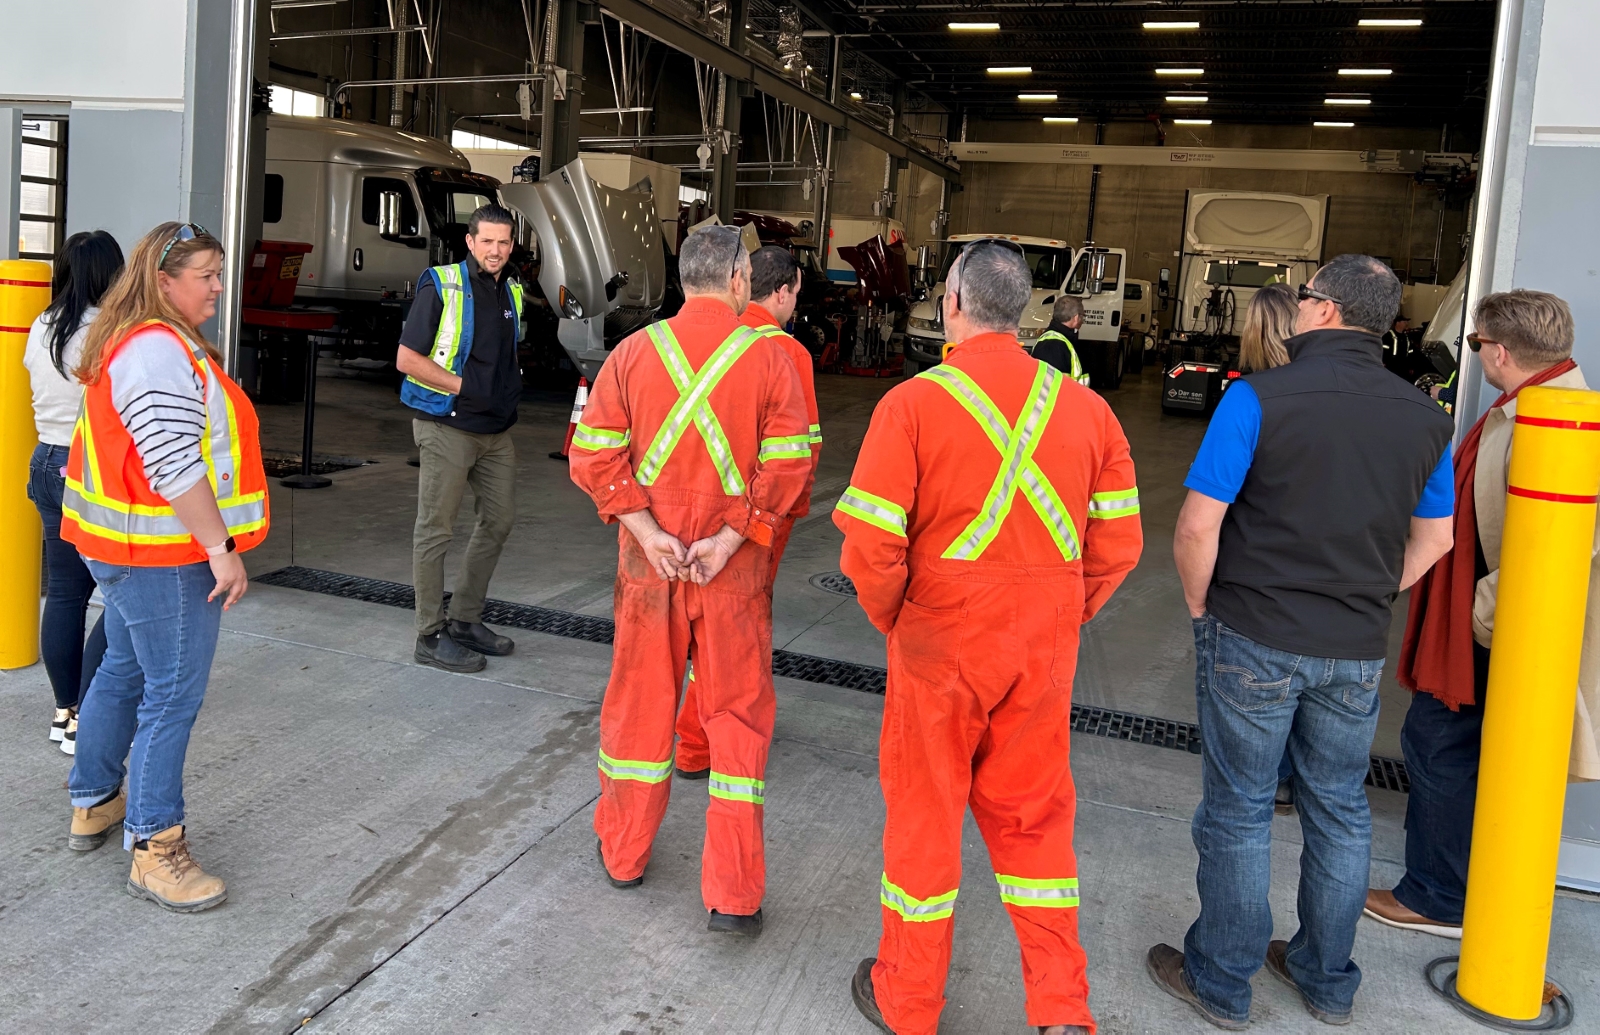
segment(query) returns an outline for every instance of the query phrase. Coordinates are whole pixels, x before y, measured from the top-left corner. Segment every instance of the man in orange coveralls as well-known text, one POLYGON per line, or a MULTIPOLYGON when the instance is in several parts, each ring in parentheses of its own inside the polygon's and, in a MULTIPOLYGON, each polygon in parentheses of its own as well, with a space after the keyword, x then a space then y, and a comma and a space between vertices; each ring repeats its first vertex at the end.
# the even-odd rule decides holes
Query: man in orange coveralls
MULTIPOLYGON (((775 577, 794 522, 809 513, 809 504, 822 442, 814 383, 812 356, 804 346, 780 329, 793 317, 801 282, 800 266, 789 250, 769 244, 751 255, 751 300, 740 321, 777 343, 791 359, 800 378, 809 420, 809 440, 792 444, 795 453, 808 448, 812 471, 801 496, 784 521, 775 529, 771 552, 771 579, 775 577)), ((691 664, 688 685, 677 722, 676 771, 682 779, 697 780, 710 776, 709 744, 699 718, 700 678, 691 664)), ((770 603, 772 584, 769 579, 768 594, 770 603)))
POLYGON ((711 930, 759 934, 765 877, 762 832, 765 770, 775 710, 770 664, 771 629, 768 593, 773 535, 802 493, 810 473, 807 418, 799 377, 782 349, 737 319, 749 299, 750 261, 736 230, 710 226, 688 237, 679 252, 680 275, 687 299, 678 316, 630 336, 614 350, 599 375, 573 439, 571 476, 595 501, 603 520, 620 522, 613 667, 602 707, 599 760, 601 795, 595 818, 601 863, 614 887, 640 885, 669 796, 675 710, 691 648, 707 680, 698 710, 710 743, 710 791, 702 865, 702 892, 711 930))
POLYGON ((944 324, 956 346, 946 362, 889 391, 877 408, 834 519, 845 533, 841 564, 872 623, 888 635, 888 681, 880 746, 880 774, 886 806, 879 957, 862 961, 851 984, 856 1006, 880 1029, 900 1035, 930 1035, 937 1029, 951 949, 954 907, 960 882, 962 816, 969 803, 987 845, 1001 896, 1020 940, 1028 1022, 1051 1035, 1094 1032, 1077 918, 1079 890, 1072 839, 1076 797, 1069 767, 1070 694, 1082 623, 1092 618, 1139 559, 1142 542, 1134 468, 1121 427, 1102 398, 1021 350, 1015 333, 1033 283, 1020 251, 1006 241, 969 244, 947 279, 944 324))

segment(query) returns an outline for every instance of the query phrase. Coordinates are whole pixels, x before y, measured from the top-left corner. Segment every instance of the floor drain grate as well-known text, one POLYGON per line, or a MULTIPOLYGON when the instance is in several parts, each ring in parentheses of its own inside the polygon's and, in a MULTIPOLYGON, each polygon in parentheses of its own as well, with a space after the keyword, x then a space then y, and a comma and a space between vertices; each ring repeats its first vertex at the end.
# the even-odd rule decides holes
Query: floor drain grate
MULTIPOLYGON (((1079 734, 1156 746, 1198 755, 1202 749, 1198 724, 1085 705, 1072 705, 1071 716, 1072 731, 1079 734)), ((266 573, 253 580, 263 584, 412 610, 415 593, 410 585, 292 565, 266 573)), ((482 617, 485 623, 609 645, 614 639, 614 623, 609 619, 514 602, 488 600, 482 617)), ((887 672, 883 668, 802 654, 779 649, 772 652, 773 675, 876 694, 885 693, 887 672)), ((1371 755, 1366 785, 1407 794, 1410 788, 1404 761, 1371 755)), ((849 586, 849 580, 838 573, 826 573, 812 578, 813 585, 832 574, 849 586)))
POLYGON ((827 592, 845 596, 856 597, 857 593, 852 581, 840 571, 831 571, 814 575, 808 580, 811 585, 827 592))

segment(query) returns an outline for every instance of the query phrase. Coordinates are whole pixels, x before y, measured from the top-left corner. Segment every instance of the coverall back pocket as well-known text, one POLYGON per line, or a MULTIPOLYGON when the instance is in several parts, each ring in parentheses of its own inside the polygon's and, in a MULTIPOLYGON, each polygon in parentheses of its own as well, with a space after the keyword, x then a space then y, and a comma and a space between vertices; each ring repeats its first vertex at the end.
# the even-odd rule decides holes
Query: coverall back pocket
POLYGON ((966 609, 933 609, 906 600, 888 638, 888 647, 891 669, 908 677, 919 686, 934 690, 947 690, 954 686, 959 676, 962 646, 967 616, 966 609))

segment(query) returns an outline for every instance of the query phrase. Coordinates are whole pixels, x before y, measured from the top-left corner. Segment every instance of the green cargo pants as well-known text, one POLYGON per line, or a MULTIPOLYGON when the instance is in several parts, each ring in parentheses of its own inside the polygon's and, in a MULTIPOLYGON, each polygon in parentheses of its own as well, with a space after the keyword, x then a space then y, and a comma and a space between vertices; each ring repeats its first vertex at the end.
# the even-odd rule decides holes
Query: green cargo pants
POLYGON ((481 621, 488 584, 515 519, 515 452, 510 432, 479 434, 462 431, 433 421, 413 419, 414 438, 420 457, 417 518, 414 531, 413 577, 416 599, 416 626, 419 637, 436 633, 446 624, 443 602, 445 557, 466 487, 472 488, 476 521, 451 599, 449 620, 472 623, 481 621))

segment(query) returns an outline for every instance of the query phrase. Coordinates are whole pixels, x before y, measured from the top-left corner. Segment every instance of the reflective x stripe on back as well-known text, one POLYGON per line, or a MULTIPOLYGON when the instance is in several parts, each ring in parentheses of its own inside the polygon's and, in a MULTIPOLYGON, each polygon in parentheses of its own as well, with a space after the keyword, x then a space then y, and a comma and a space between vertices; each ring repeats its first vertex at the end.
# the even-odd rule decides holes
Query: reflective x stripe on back
POLYGON ((1079 882, 1077 878, 1025 878, 1009 875, 995 874, 1002 901, 1013 906, 1051 908, 1076 908, 1079 904, 1079 882))
POLYGON ((917 899, 889 880, 885 872, 881 877, 880 903, 910 922, 927 922, 951 918, 959 889, 924 899, 917 899))
POLYGON ((1033 457, 1060 393, 1060 373, 1042 360, 1016 427, 1009 424, 987 394, 965 373, 948 365, 939 365, 919 375, 943 386, 973 417, 1002 456, 998 473, 978 513, 942 555, 946 559, 977 560, 994 540, 1010 512, 1019 485, 1043 523, 1066 561, 1074 561, 1082 555, 1077 534, 1068 510, 1033 457))
POLYGON ((755 330, 742 326, 734 330, 717 348, 698 372, 693 369, 669 326, 663 321, 650 326, 647 332, 680 395, 656 434, 637 469, 637 481, 643 485, 653 484, 677 446, 692 419, 698 428, 727 495, 738 496, 744 492, 745 486, 732 453, 732 448, 709 402, 711 392, 759 336, 755 330))

